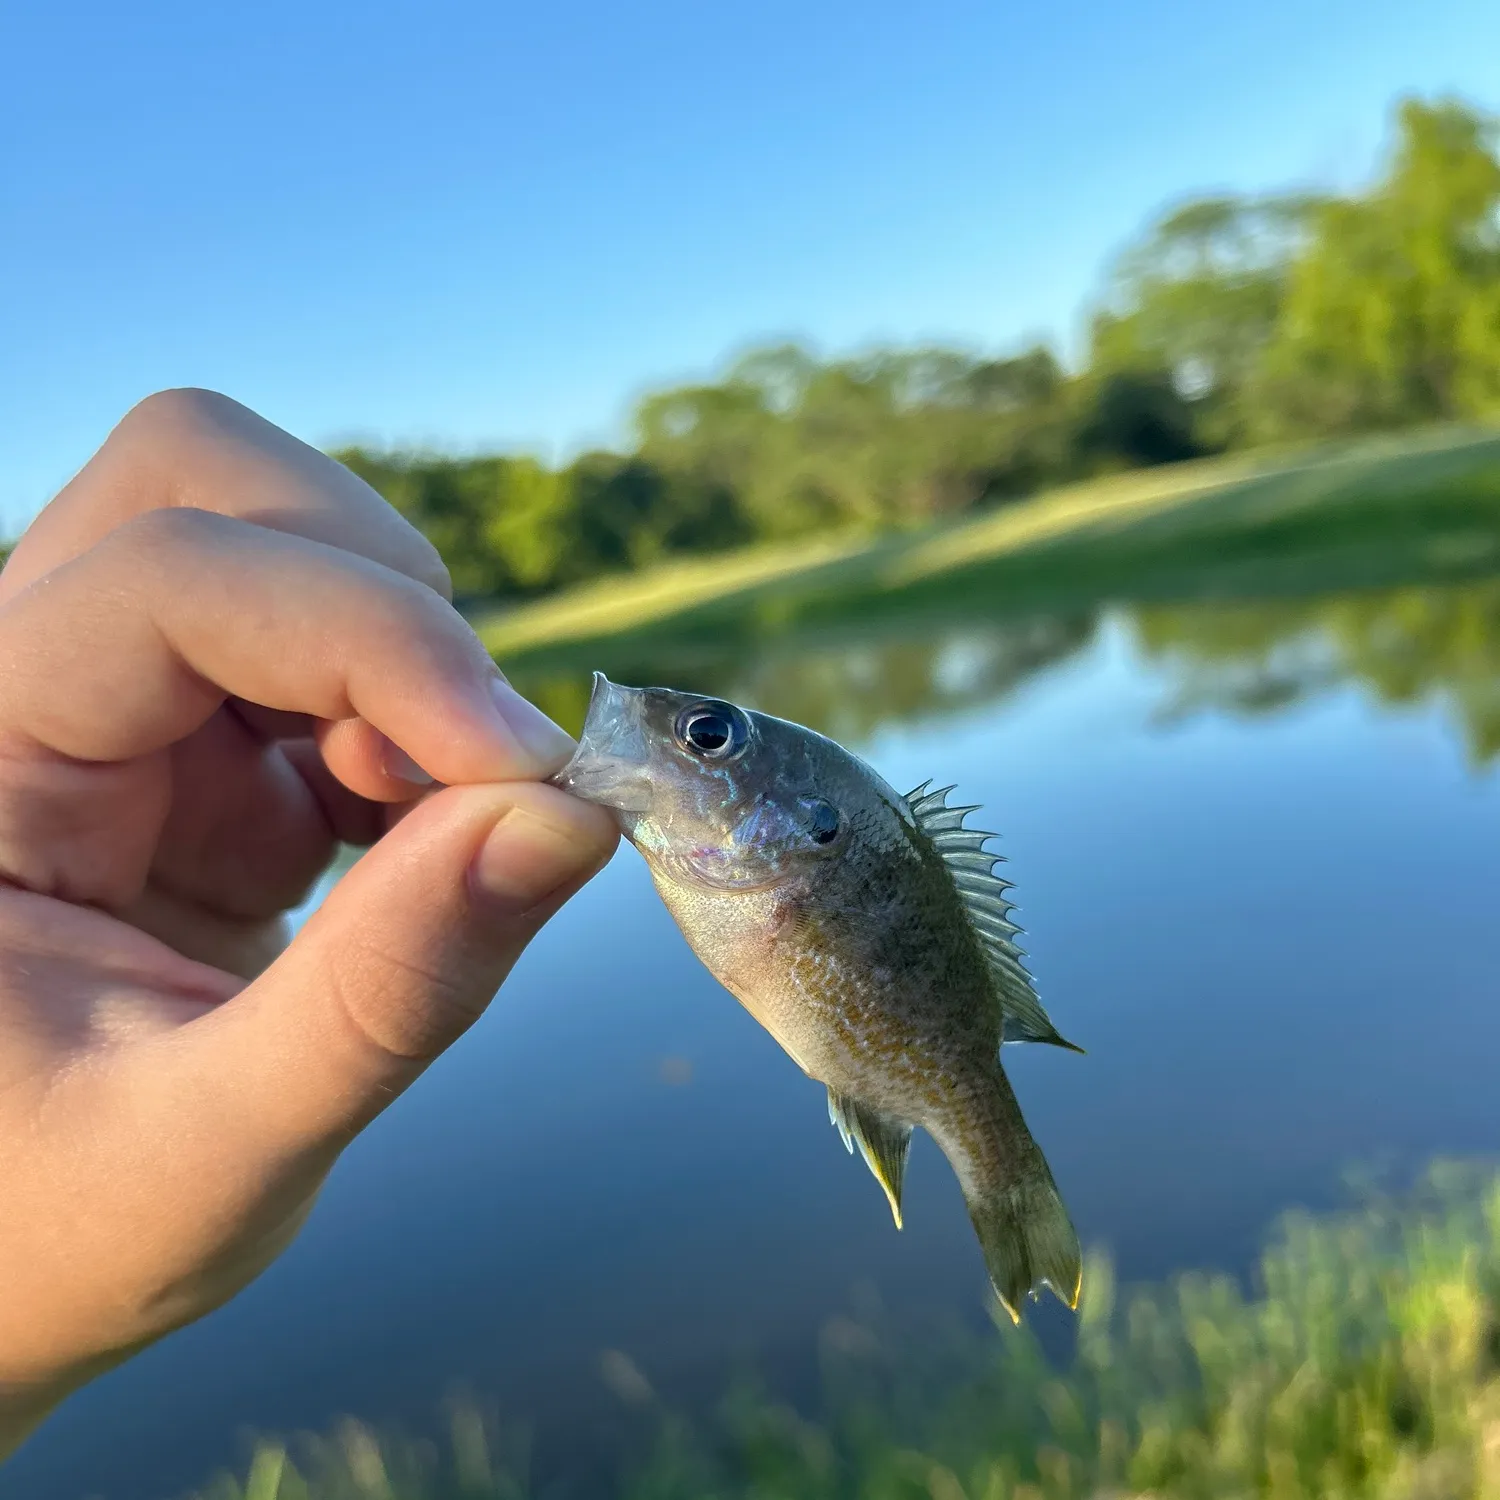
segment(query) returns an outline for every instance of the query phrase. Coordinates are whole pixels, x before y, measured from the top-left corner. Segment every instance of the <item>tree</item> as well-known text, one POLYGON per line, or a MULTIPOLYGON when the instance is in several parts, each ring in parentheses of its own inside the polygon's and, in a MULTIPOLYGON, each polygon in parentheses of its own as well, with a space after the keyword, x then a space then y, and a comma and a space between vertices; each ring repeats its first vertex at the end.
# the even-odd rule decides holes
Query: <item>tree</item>
POLYGON ((1139 243, 1128 248, 1115 263, 1105 307, 1094 317, 1090 367, 1101 376, 1167 377, 1194 406, 1199 439, 1206 448, 1226 447, 1243 440, 1253 423, 1245 400, 1278 324, 1290 269, 1304 242, 1319 201, 1302 195, 1259 198, 1217 197, 1193 200, 1166 214, 1139 243))
POLYGON ((643 457, 599 452, 584 455, 567 470, 577 551, 567 570, 581 575, 643 567, 672 554, 720 550, 752 540, 756 534, 744 514, 734 487, 697 474, 669 471, 643 457))
POLYGON ((495 457, 465 460, 418 454, 376 453, 349 448, 333 455, 383 495, 391 505, 428 537, 447 563, 458 597, 480 597, 509 591, 515 582, 485 532, 496 467, 511 461, 495 457))
POLYGON ((759 536, 791 537, 835 526, 878 528, 911 524, 1025 491, 1066 470, 1066 378, 1051 351, 1038 348, 1009 359, 988 359, 944 348, 877 349, 855 357, 821 363, 799 346, 782 345, 749 353, 730 367, 721 383, 686 386, 648 398, 636 411, 641 455, 662 470, 737 497, 745 523, 759 536))
POLYGON ((1369 194, 1329 201, 1316 211, 1306 252, 1294 264, 1258 395, 1267 433, 1302 435, 1376 428, 1421 421, 1490 416, 1500 410, 1500 163, 1495 154, 1495 122, 1459 102, 1429 105, 1409 99, 1399 109, 1397 145, 1385 178, 1369 194))
POLYGON ((1145 467, 1200 456, 1206 451, 1194 432, 1195 413, 1167 373, 1129 370, 1103 374, 1083 383, 1079 411, 1070 446, 1077 464, 1088 472, 1145 467))

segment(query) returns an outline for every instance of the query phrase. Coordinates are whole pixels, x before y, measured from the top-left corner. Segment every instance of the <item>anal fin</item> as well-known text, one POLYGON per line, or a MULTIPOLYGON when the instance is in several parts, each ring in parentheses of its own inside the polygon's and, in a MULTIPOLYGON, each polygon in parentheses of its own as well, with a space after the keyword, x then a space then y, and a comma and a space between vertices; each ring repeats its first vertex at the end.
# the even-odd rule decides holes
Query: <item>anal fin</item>
POLYGON ((902 1227, 901 1201, 905 1170, 913 1126, 829 1088, 829 1114, 849 1150, 857 1145, 870 1170, 885 1192, 897 1229, 902 1227))

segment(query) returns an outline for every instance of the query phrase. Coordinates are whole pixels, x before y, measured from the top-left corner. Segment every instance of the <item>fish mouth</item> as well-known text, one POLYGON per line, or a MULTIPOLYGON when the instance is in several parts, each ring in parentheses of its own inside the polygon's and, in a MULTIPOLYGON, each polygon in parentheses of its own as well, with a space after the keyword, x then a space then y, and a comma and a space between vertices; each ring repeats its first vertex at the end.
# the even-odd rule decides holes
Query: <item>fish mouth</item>
POLYGON ((594 672, 591 696, 577 749, 569 762, 549 779, 552 784, 581 799, 630 814, 647 814, 651 805, 651 785, 648 773, 649 751, 643 722, 644 690, 611 683, 602 672, 594 672))

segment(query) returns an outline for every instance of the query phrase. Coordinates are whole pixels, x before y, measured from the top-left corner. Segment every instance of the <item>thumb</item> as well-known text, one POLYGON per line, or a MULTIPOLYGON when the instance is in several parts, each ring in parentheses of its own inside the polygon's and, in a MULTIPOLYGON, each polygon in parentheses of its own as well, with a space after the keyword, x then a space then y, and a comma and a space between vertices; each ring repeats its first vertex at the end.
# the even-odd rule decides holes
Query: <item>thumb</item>
POLYGON ((272 1155, 340 1145, 376 1115, 481 1014, 536 931, 608 860, 618 836, 609 815, 548 785, 512 783, 442 789, 414 808, 347 873, 278 960, 233 1001, 187 1028, 221 1065, 206 1070, 235 1095, 238 1107, 218 1108, 272 1155))

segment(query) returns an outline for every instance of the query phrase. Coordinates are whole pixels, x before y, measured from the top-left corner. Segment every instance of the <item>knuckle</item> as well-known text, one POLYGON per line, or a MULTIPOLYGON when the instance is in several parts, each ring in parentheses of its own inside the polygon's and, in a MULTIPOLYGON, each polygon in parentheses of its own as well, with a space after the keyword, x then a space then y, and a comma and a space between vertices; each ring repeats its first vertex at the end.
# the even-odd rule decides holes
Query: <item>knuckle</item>
POLYGON ((489 658, 472 630, 441 593, 409 576, 397 575, 386 584, 384 608, 389 611, 389 624, 427 654, 433 666, 446 666, 464 673, 479 669, 489 670, 489 658))
MULTIPOLYGON (((419 587, 419 591, 430 599, 435 594, 442 603, 451 602, 452 592, 449 572, 441 556, 431 542, 408 522, 393 511, 387 513, 396 524, 384 528, 380 546, 367 552, 368 557, 399 576, 402 580, 419 587)), ((377 496, 378 503, 384 508, 385 502, 377 496)))
POLYGON ((188 507, 166 507, 143 512, 123 522, 111 532, 102 545, 124 552, 128 555, 150 558, 181 551, 199 551, 223 536, 226 527, 232 524, 227 518, 209 511, 188 507))
MULTIPOLYGON (((202 388, 184 387, 159 390, 138 402, 119 423, 111 442, 126 462, 133 458, 153 469, 166 461, 200 465, 207 456, 244 438, 247 422, 254 423, 254 414, 221 393, 202 388)), ((344 482, 330 485, 315 463, 313 469, 279 476, 296 484, 317 476, 328 497, 349 499, 351 482, 358 500, 351 522, 368 521, 371 504, 386 510, 397 525, 376 527, 385 542, 373 555, 447 600, 452 598, 451 577, 439 552, 426 536, 388 506, 379 493, 334 459, 319 456, 344 482)), ((244 459, 245 451, 237 445, 231 449, 244 459)))
POLYGON ((451 601, 453 594, 451 575, 437 548, 424 535, 412 528, 410 576, 446 601, 451 601))
POLYGON ((233 403, 225 395, 202 388, 180 387, 160 390, 145 397, 127 412, 118 429, 127 434, 197 431, 214 427, 233 403))
POLYGON ((405 1063, 426 1063, 440 1054, 478 1019, 489 999, 488 991, 434 964, 377 941, 365 940, 356 947, 351 945, 329 965, 324 982, 337 1009, 361 1039, 382 1054, 405 1063))

